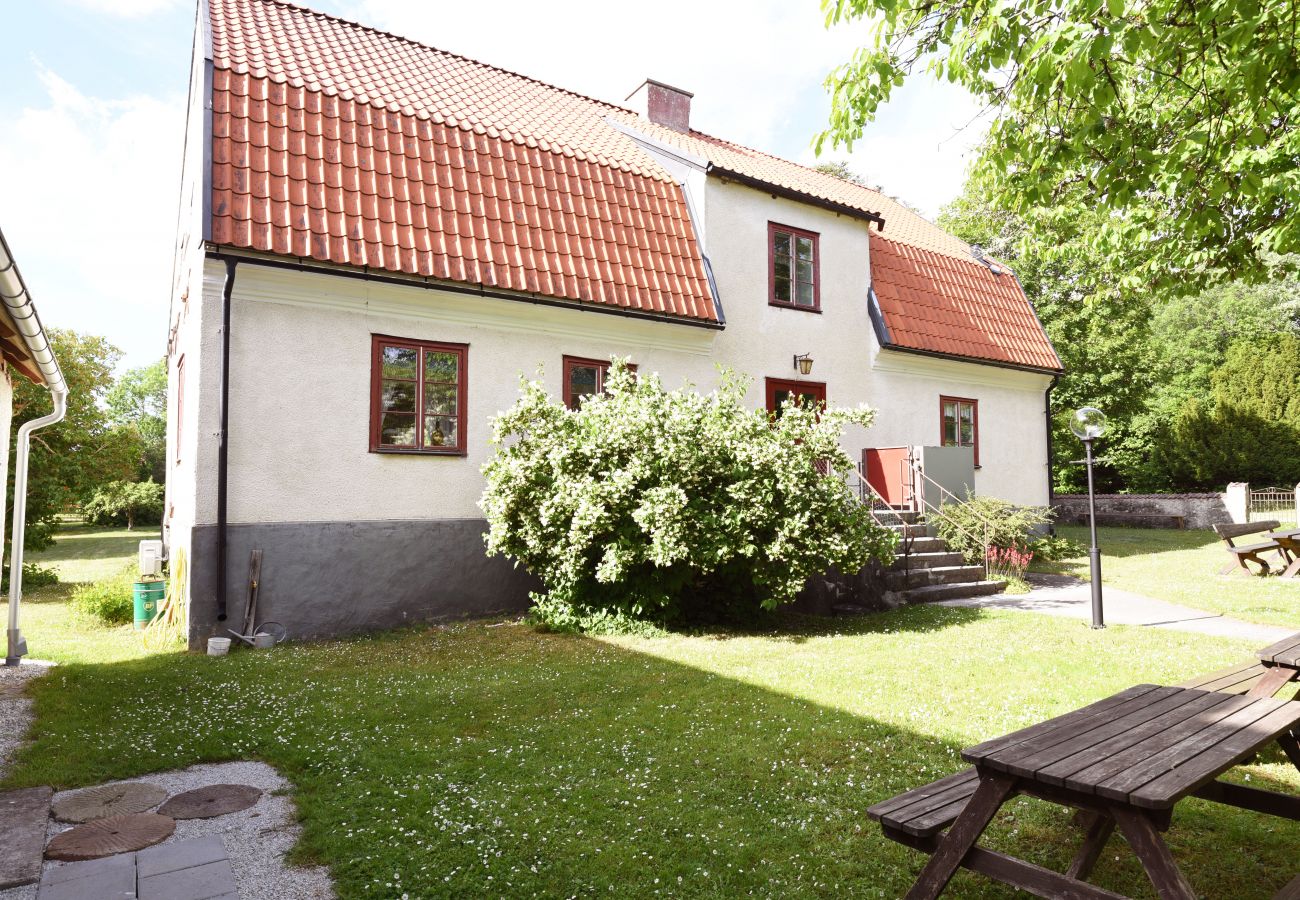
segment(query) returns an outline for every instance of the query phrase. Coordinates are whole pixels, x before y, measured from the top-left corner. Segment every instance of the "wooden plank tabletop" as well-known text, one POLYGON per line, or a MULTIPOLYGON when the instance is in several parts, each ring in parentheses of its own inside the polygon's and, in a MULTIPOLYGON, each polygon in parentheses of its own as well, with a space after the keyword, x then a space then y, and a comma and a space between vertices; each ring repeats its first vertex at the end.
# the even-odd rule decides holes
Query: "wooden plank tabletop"
POLYGON ((1286 666, 1292 668, 1300 668, 1300 632, 1257 651, 1257 655, 1261 661, 1268 665, 1286 666))
POLYGON ((1187 688, 1138 685, 1089 706, 965 750, 962 756, 982 769, 998 771, 1036 782, 1152 809, 1166 809, 1277 738, 1300 721, 1300 703, 1268 698, 1255 698, 1187 688))

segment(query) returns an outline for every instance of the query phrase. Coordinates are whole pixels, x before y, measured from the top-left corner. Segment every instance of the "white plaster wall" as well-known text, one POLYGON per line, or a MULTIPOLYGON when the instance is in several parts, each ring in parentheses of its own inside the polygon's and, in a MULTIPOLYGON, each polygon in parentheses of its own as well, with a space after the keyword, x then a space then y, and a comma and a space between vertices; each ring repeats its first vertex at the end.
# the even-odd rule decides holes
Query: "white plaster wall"
MULTIPOLYGON (((756 407, 764 405, 764 377, 825 382, 829 403, 842 407, 866 403, 879 409, 876 426, 846 433, 844 447, 857 459, 863 447, 939 443, 939 395, 970 397, 980 401, 981 468, 976 477, 977 491, 1024 503, 1045 503, 1047 492, 1043 395, 1047 376, 879 350, 868 315, 868 236, 864 222, 711 178, 692 201, 707 208, 709 253, 722 297, 728 327, 721 332, 579 310, 241 264, 234 288, 231 355, 230 522, 366 520, 404 518, 480 518, 481 466, 490 457, 489 419, 516 399, 519 377, 544 369, 544 381, 559 394, 562 356, 630 356, 643 372, 658 372, 670 388, 689 382, 707 390, 714 386, 719 362, 753 376, 749 398, 756 407), (468 455, 464 458, 370 453, 368 449, 371 333, 468 344, 468 455), (767 304, 767 224, 770 220, 820 233, 821 314, 774 307, 767 304), (799 379, 792 356, 806 352, 816 359, 812 375, 799 379)), ((214 523, 221 291, 225 265, 209 259, 203 272, 201 298, 192 297, 176 346, 187 358, 186 415, 175 476, 185 487, 173 490, 176 521, 214 523)))

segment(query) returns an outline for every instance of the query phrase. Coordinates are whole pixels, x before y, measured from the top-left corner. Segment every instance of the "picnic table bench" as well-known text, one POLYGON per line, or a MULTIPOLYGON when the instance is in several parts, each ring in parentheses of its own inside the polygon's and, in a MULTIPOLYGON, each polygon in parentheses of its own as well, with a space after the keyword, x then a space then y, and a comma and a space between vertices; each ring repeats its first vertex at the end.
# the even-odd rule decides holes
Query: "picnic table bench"
POLYGON ((1236 539, 1249 535, 1272 532, 1280 527, 1280 523, 1274 519, 1259 522, 1238 524, 1216 524, 1211 527, 1225 544, 1225 550, 1233 556, 1233 561, 1226 566, 1220 574, 1227 575, 1240 571, 1254 575, 1247 562, 1254 562, 1260 569, 1259 574, 1266 575, 1273 571, 1270 562, 1263 557, 1271 553, 1286 571, 1290 572, 1295 565, 1288 549, 1296 547, 1295 537, 1300 536, 1300 531, 1269 534, 1267 540, 1241 545, 1235 543, 1236 539), (1279 535, 1284 538, 1284 542, 1278 540, 1279 535))
MULTIPOLYGON (((1070 713, 972 747, 962 754, 974 767, 873 806, 867 813, 880 822, 887 836, 933 855, 906 897, 937 898, 960 865, 1042 897, 1114 898, 1122 896, 1087 883, 1087 878, 1115 828, 1119 828, 1163 899, 1189 900, 1195 896, 1160 834, 1169 827, 1173 807, 1188 795, 1300 821, 1300 798, 1216 780, 1219 776, 1275 741, 1300 769, 1300 746, 1290 732, 1300 721, 1300 704, 1262 696, 1147 684, 1134 687, 1070 713), (1066 872, 1061 873, 976 845, 980 836, 1007 799, 1022 793, 1087 812, 1088 833, 1066 872)), ((1300 896, 1299 878, 1276 896, 1300 896)), ((1300 634, 1293 644, 1300 662, 1300 634)))

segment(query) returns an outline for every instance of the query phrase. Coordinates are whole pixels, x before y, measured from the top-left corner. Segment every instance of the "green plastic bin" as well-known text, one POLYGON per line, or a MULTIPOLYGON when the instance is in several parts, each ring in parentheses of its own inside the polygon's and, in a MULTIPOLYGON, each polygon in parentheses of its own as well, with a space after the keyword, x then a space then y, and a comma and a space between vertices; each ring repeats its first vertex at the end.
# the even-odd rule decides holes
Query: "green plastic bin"
POLYGON ((157 616, 159 606, 165 597, 166 582, 161 580, 136 582, 133 586, 134 616, 134 625, 136 629, 143 629, 157 616))

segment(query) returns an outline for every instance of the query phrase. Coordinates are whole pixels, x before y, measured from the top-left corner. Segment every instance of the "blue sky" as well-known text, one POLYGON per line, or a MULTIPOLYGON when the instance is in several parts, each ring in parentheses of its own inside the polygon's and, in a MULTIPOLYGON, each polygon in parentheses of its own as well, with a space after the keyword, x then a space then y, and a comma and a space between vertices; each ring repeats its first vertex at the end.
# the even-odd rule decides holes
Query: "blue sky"
MULTIPOLYGON (((144 365, 163 354, 194 11, 192 0, 44 0, 5 8, 0 46, 0 223, 46 324, 105 335, 124 351, 124 366, 144 365)), ((415 0, 316 0, 306 5, 618 103, 648 75, 694 92, 692 124, 701 130, 805 163, 814 163, 810 140, 825 124, 830 103, 821 82, 829 70, 870 38, 864 26, 826 30, 816 0, 659 1, 652 16, 636 22, 616 12, 648 7, 610 5, 607 0, 481 0, 475 3, 419 2, 415 0)), ((961 89, 919 77, 903 88, 850 154, 831 150, 824 158, 847 159, 853 169, 932 216, 960 190, 970 151, 982 134, 982 124, 966 127, 978 108, 961 89)))

